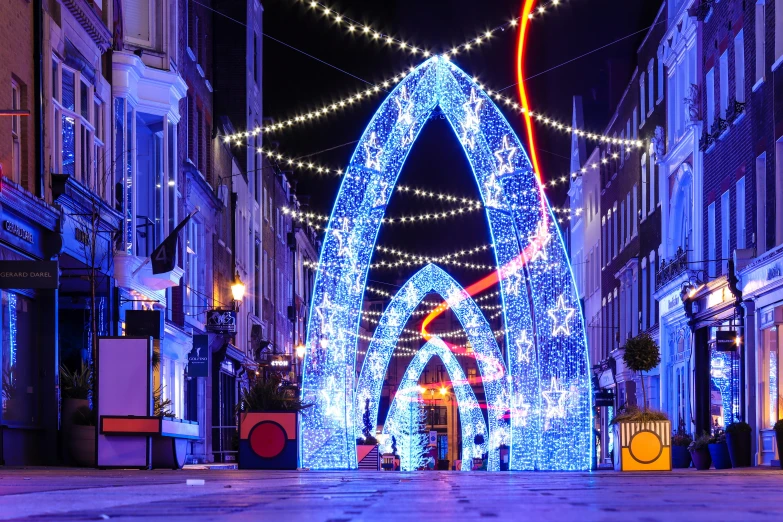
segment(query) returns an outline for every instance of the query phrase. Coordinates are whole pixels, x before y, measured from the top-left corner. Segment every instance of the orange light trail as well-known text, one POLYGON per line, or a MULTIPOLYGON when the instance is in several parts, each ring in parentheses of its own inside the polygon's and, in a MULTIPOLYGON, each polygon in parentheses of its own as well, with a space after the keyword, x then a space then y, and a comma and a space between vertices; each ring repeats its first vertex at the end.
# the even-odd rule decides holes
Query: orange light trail
MULTIPOLYGON (((525 0, 522 10, 520 31, 517 44, 516 71, 518 82, 518 89, 521 103, 525 110, 523 114, 528 140, 528 147, 535 177, 539 187, 544 225, 548 228, 547 222, 549 215, 543 190, 535 146, 535 142, 527 97, 524 85, 524 57, 526 34, 529 21, 529 15, 532 11, 536 0, 525 0)), ((532 242, 518 256, 504 267, 495 271, 467 287, 462 294, 467 297, 475 295, 499 283, 502 274, 507 277, 521 270, 525 263, 525 258, 531 258, 542 245, 536 242, 532 242), (513 270, 507 269, 514 266, 513 270)), ((427 331, 427 326, 441 314, 451 307, 444 302, 430 313, 421 323, 421 333, 424 339, 428 341, 434 336, 427 331)), ((467 350, 457 348, 444 340, 447 346, 454 352, 463 352, 467 350)))

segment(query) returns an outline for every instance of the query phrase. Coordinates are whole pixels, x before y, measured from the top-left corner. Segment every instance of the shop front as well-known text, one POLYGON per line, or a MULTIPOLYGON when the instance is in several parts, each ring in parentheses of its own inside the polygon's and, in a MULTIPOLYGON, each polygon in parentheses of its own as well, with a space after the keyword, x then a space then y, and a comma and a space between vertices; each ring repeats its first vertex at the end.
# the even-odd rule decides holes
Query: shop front
POLYGON ((2 408, 0 412, 2 451, 0 458, 7 465, 57 464, 58 460, 57 450, 58 412, 58 380, 57 328, 42 328, 41 325, 57 325, 57 302, 59 271, 56 260, 62 245, 60 234, 60 213, 4 177, 0 177, 0 364, 2 368, 2 408))
POLYGON ((748 421, 753 429, 753 444, 754 464, 759 465, 777 464, 780 459, 775 442, 775 434, 772 428, 781 415, 783 400, 780 384, 782 359, 780 355, 783 329, 783 246, 779 246, 752 260, 738 271, 742 283, 744 304, 747 312, 747 333, 743 342, 748 355, 745 371, 748 387, 747 403, 748 421))

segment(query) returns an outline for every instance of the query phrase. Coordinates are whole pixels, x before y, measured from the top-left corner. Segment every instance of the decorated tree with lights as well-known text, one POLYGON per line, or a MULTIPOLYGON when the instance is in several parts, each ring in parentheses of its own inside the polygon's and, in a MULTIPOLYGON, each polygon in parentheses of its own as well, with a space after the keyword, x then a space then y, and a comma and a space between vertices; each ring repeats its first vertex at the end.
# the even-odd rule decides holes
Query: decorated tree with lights
POLYGON ((395 430, 400 460, 400 467, 402 471, 414 471, 426 465, 426 455, 428 447, 428 435, 426 431, 426 412, 423 397, 417 392, 406 397, 403 414, 395 417, 395 430))

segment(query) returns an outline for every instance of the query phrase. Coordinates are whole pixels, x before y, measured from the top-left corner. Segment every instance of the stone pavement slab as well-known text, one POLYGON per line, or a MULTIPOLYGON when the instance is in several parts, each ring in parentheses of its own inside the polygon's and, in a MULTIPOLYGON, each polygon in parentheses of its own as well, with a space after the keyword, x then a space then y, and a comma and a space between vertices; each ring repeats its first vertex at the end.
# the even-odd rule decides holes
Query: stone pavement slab
POLYGON ((0 469, 0 520, 161 520, 167 522, 225 520, 230 521, 397 522, 495 519, 521 521, 644 521, 649 522, 783 520, 783 471, 766 468, 698 472, 694 470, 639 474, 608 472, 582 473, 499 473, 421 472, 417 473, 211 470, 155 471, 106 471, 62 468, 30 468, 26 469, 0 469), (186 486, 186 479, 204 479, 204 486, 186 486))

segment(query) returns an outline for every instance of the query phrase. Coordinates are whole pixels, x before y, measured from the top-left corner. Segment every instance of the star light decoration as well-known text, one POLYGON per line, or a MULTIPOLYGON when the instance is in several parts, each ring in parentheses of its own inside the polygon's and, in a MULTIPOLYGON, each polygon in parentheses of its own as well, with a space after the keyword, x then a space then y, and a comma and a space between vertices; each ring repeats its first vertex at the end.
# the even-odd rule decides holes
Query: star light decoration
POLYGON ((535 349, 534 343, 528 339, 528 331, 523 329, 516 341, 517 353, 517 361, 527 364, 530 364, 532 355, 535 349))
POLYGON ((542 392, 542 396, 546 402, 545 411, 545 419, 562 419, 566 417, 566 403, 569 397, 569 391, 562 388, 560 383, 557 378, 552 376, 550 387, 546 390, 542 392))
POLYGON ((471 88, 470 99, 463 104, 465 115, 463 122, 463 131, 461 139, 462 143, 472 151, 475 146, 475 140, 480 128, 480 110, 483 103, 483 99, 477 96, 475 88, 471 88))
POLYGON ((556 307, 547 311, 552 320, 553 324, 552 336, 564 335, 569 336, 571 333, 569 325, 575 313, 575 308, 570 308, 565 305, 565 297, 562 293, 558 298, 556 307))
MULTIPOLYGON (((354 240, 327 232, 318 265, 329 269, 316 272, 303 368, 302 399, 317 406, 301 412, 301 466, 313 469, 355 469, 355 428, 360 425, 355 397, 376 397, 375 393, 365 394, 360 380, 353 386, 362 295, 385 207, 373 205, 380 199, 367 192, 382 191, 372 178, 379 175, 392 191, 413 142, 436 108, 451 126, 458 140, 470 138, 464 130, 477 127, 469 111, 480 118, 473 142, 463 146, 484 202, 488 199, 483 182, 494 174, 504 192, 502 201, 514 207, 505 213, 486 208, 498 271, 505 274, 504 267, 520 259, 530 233, 540 222, 551 223, 555 219, 546 203, 532 166, 513 130, 485 91, 458 67, 442 57, 433 57, 409 73, 391 92, 370 121, 346 169, 331 215, 348 217, 354 240), (329 386, 330 378, 346 393, 345 415, 326 417, 320 392, 329 386), (342 307, 338 313, 319 311, 327 294, 332 302, 342 307), (333 333, 321 344, 324 315, 331 321, 333 333), (408 100, 414 105, 410 125, 405 114, 408 100), (347 277, 353 284, 341 283, 347 277)), ((515 408, 511 408, 513 432, 490 414, 487 427, 490 444, 509 436, 511 469, 589 470, 592 444, 589 365, 582 317, 576 313, 561 327, 547 312, 557 310, 557 295, 564 295, 561 315, 578 308, 573 278, 568 263, 568 255, 560 236, 554 232, 546 247, 546 263, 530 263, 510 273, 519 274, 517 292, 509 292, 508 277, 501 286, 507 355, 513 354, 522 331, 536 332, 537 357, 527 366, 508 356, 514 374, 483 383, 489 408, 495 413, 515 403, 517 393, 525 397, 531 408, 523 427, 515 408), (554 374, 573 387, 565 418, 545 427, 540 410, 541 392, 554 374), (506 386, 513 386, 513 394, 503 394, 506 386)), ((486 335, 486 340, 468 339, 476 354, 483 375, 495 375, 495 361, 504 361, 490 328, 482 326, 467 335, 486 335)), ((392 350, 402 331, 381 321, 373 336, 380 350, 392 350)), ((451 310, 458 316, 476 304, 466 293, 451 310)), ((490 470, 499 461, 498 452, 490 448, 490 470)), ((448 296, 448 285, 437 289, 442 297, 448 296)), ((384 353, 383 365, 388 365, 389 357, 384 353)), ((370 368, 364 378, 372 380, 370 368)))
MULTIPOLYGON (((466 471, 471 469, 472 457, 481 457, 487 450, 487 442, 477 445, 474 441, 474 434, 482 434, 486 442, 488 434, 486 423, 479 402, 458 361, 446 344, 439 337, 433 337, 420 350, 417 357, 413 358, 404 374, 404 379, 399 383, 398 391, 393 400, 385 421, 383 434, 400 439, 401 434, 396 431, 396 427, 403 426, 410 412, 406 406, 418 393, 420 376, 433 356, 440 358, 452 383, 452 391, 457 401, 461 428, 463 461, 461 470, 466 471)), ((498 441, 505 440, 503 435, 499 434, 495 436, 498 441)))
POLYGON ((537 224, 535 232, 531 233, 528 238, 530 243, 534 248, 534 252, 530 259, 531 263, 539 260, 548 261, 547 247, 553 235, 548 231, 546 223, 542 220, 537 224))

